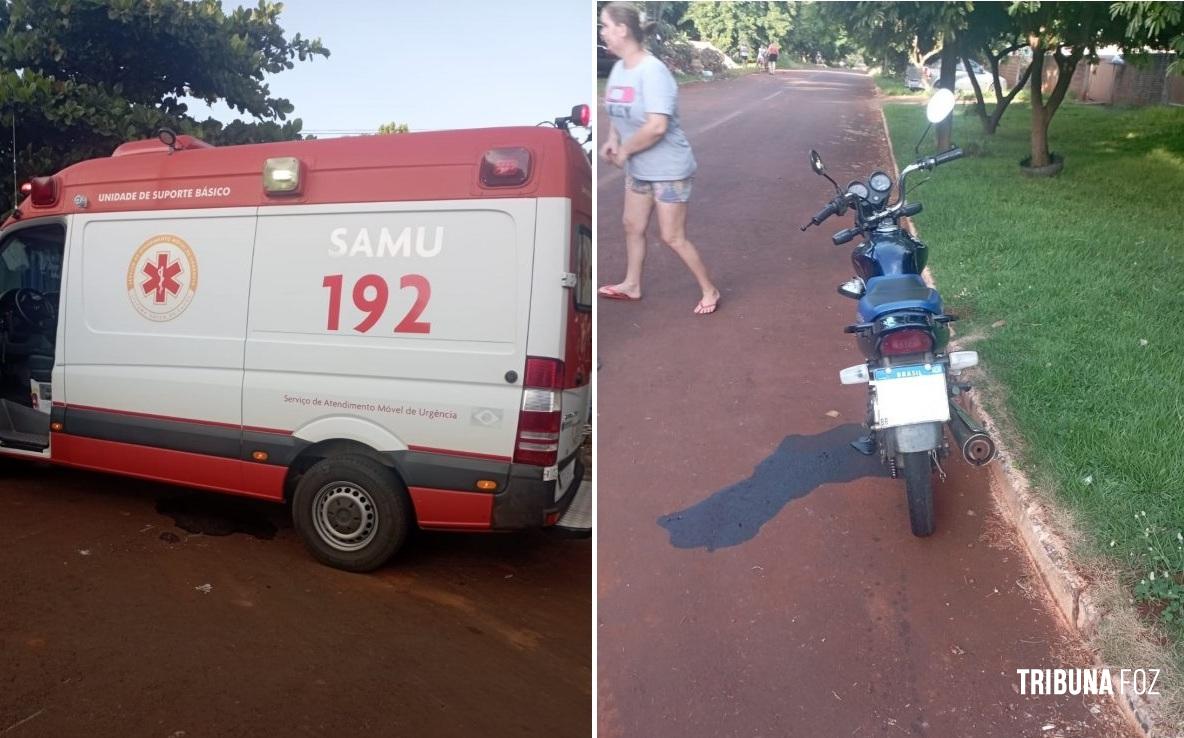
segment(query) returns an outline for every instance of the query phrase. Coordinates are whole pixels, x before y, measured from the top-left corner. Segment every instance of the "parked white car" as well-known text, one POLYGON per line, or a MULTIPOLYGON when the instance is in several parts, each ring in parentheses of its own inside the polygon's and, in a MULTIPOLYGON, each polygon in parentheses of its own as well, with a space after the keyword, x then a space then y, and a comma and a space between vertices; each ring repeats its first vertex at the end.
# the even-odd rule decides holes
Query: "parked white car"
MULTIPOLYGON (((976 61, 971 59, 970 63, 979 86, 984 93, 993 90, 993 75, 976 61)), ((973 92, 973 86, 963 63, 959 61, 956 71, 954 88, 956 92, 973 92)), ((928 82, 931 86, 935 85, 940 77, 941 67, 941 61, 939 57, 925 66, 926 75, 928 82)), ((1006 81, 1000 80, 1005 92, 1006 92, 1006 81)))

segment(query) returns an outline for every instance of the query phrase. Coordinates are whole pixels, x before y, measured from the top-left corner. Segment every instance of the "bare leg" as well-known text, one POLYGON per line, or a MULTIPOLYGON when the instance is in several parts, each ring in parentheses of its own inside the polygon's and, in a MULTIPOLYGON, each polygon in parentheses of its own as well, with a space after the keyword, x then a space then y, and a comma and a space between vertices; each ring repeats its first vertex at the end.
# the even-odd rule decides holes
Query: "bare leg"
POLYGON ((677 203, 657 202, 656 206, 661 236, 662 240, 677 254, 682 258, 698 282, 703 296, 701 301, 694 311, 698 314, 705 314, 713 312, 720 296, 718 289, 712 282, 696 248, 686 237, 685 230, 687 211, 687 203, 677 203))
POLYGON ((623 219, 627 256, 627 269, 625 279, 611 288, 636 299, 641 297, 641 279, 646 245, 645 234, 654 206, 654 200, 651 194, 642 194, 626 188, 625 194, 623 219))

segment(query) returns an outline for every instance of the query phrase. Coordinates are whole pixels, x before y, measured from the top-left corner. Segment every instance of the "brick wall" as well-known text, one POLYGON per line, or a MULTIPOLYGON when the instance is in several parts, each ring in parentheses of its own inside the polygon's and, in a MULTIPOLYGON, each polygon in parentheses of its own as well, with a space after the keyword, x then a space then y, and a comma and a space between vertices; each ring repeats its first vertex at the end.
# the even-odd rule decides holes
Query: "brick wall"
POLYGON ((1014 87, 1023 71, 1026 66, 1025 62, 1017 55, 1013 54, 1004 59, 1000 64, 1000 74, 1003 80, 1006 81, 1008 89, 1014 87))
POLYGON ((1174 56, 1165 54, 1156 54, 1146 66, 1136 66, 1132 61, 1125 64, 1117 71, 1112 102, 1116 104, 1139 105, 1160 104, 1163 100, 1167 68, 1174 56))
MULTIPOLYGON (((1174 54, 1154 54, 1147 64, 1136 65, 1131 61, 1113 66, 1109 59, 1101 59, 1099 65, 1091 66, 1083 60, 1076 68, 1069 89, 1079 97, 1100 102, 1124 105, 1148 105, 1168 103, 1184 104, 1184 85, 1177 79, 1167 78, 1167 68, 1175 58, 1174 54)), ((1014 86, 1027 63, 1017 55, 1011 55, 1000 64, 1001 74, 1010 87, 1014 86)), ((1055 87, 1058 75, 1057 68, 1052 55, 1047 55, 1044 67, 1043 89, 1046 95, 1055 87)))
POLYGON ((1184 105, 1184 75, 1176 74, 1172 74, 1167 78, 1166 85, 1165 102, 1169 104, 1178 105, 1184 105))

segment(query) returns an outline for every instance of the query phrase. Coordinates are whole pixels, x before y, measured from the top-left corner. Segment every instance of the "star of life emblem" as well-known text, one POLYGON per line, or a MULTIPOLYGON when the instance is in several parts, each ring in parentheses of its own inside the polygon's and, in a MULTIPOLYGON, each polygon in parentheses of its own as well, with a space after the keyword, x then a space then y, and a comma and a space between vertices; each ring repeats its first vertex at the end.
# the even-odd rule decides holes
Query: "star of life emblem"
POLYGON ((194 298, 198 284, 198 265, 193 251, 185 241, 173 235, 162 234, 151 237, 140 246, 132 257, 127 274, 126 286, 131 304, 140 315, 150 320, 160 322, 170 321, 181 315, 188 307, 194 298))

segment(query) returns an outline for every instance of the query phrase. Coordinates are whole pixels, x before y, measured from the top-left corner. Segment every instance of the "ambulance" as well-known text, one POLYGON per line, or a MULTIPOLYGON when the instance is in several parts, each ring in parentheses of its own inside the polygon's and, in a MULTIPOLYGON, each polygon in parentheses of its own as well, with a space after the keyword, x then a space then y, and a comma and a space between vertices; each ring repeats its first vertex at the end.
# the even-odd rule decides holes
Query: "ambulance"
POLYGON ((290 504, 295 527, 316 559, 340 569, 367 572, 389 561, 413 529, 496 531, 554 526, 586 489, 579 451, 589 418, 592 341, 591 163, 565 124, 587 125, 586 108, 580 121, 557 119, 558 127, 515 127, 371 136, 220 147, 168 131, 27 183, 27 195, 0 231, 0 454, 290 504))

